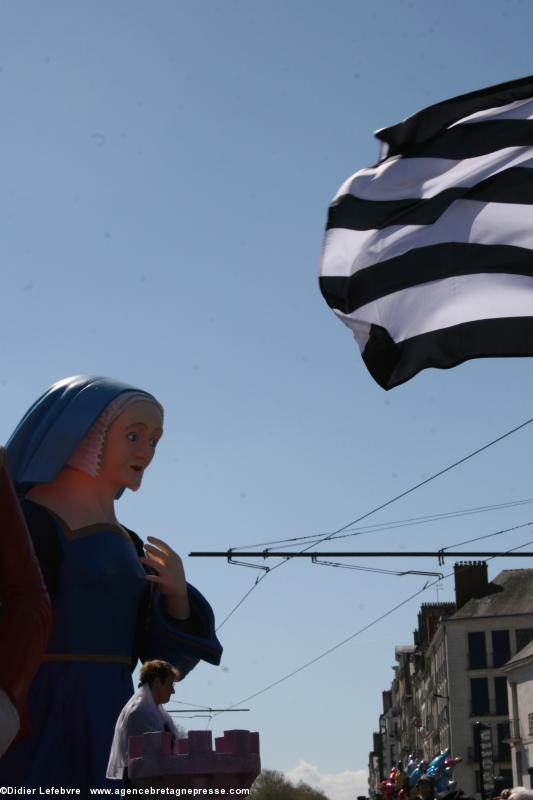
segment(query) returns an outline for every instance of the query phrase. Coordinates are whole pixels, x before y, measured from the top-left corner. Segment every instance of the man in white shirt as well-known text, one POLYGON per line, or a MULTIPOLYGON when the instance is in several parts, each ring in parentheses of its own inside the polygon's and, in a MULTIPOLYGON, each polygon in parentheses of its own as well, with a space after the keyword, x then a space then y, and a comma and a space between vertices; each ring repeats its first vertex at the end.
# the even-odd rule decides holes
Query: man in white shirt
POLYGON ((155 660, 144 663, 140 673, 140 683, 138 689, 121 711, 117 721, 107 769, 107 779, 123 779, 126 787, 131 786, 127 774, 129 738, 149 732, 166 731, 171 733, 173 740, 178 736, 178 732, 170 716, 163 708, 163 704, 169 701, 174 691, 174 683, 182 678, 179 671, 168 662, 155 660))

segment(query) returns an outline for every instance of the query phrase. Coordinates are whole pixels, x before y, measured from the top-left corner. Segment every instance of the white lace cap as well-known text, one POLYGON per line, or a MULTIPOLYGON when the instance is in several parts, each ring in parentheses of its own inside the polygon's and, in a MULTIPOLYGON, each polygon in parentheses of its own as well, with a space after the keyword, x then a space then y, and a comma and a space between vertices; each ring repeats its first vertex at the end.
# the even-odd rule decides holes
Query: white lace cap
POLYGON ((153 398, 140 392, 131 391, 122 393, 107 406, 78 444, 67 462, 68 466, 85 472, 93 477, 97 476, 101 467, 101 461, 103 453, 105 438, 108 429, 112 422, 129 406, 137 402, 146 402, 153 403, 160 411, 163 417, 164 411, 161 405, 153 398))

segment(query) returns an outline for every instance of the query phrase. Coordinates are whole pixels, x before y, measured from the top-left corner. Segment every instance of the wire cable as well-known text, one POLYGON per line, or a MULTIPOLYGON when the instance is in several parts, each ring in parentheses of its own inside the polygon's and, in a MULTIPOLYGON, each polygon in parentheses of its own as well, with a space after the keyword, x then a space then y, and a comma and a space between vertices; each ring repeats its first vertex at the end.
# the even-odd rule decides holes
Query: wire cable
POLYGON ((185 701, 181 701, 176 699, 171 699, 168 705, 173 704, 185 705, 191 707, 200 708, 207 711, 211 711, 211 708, 202 704, 185 701))
POLYGON ((448 466, 444 468, 387 501, 365 513, 349 523, 324 537, 321 541, 326 541, 345 531, 349 528, 381 510, 389 506, 439 477, 443 475, 500 442, 509 436, 525 427, 533 422, 533 417, 532 417, 483 446, 475 450, 448 466))
MULTIPOLYGON (((500 535, 526 527, 533 525, 533 520, 525 523, 497 531, 493 533, 487 534, 460 542, 455 543, 440 549, 440 551, 444 557, 446 555, 446 551, 454 547, 478 541, 500 535)), ((505 552, 511 552, 510 550, 505 552)))
MULTIPOLYGON (((454 518, 473 515, 498 510, 516 507, 533 503, 533 498, 520 500, 510 501, 504 503, 487 505, 483 506, 446 512, 443 512, 370 525, 355 529, 352 533, 341 534, 335 538, 347 538, 368 533, 378 533, 396 529, 454 518)), ((314 543, 326 534, 322 533, 290 538, 289 539, 275 540, 230 548, 237 556, 239 551, 272 545, 285 544, 287 548, 300 546, 302 542, 310 542, 314 543)))
MULTIPOLYGON (((262 689, 228 706, 229 709, 233 708, 251 700, 263 694, 311 666, 362 634, 386 618, 418 596, 432 587, 454 575, 455 570, 443 576, 435 579, 434 581, 427 581, 422 588, 413 593, 399 603, 352 634, 308 661, 296 669, 278 679, 262 689)), ((510 553, 532 544, 532 540, 505 551, 510 553)), ((487 559, 487 561, 492 560, 493 556, 487 559)))
POLYGON ((231 610, 217 627, 215 632, 218 632, 222 627, 231 617, 244 602, 257 586, 270 572, 264 572, 263 574, 257 577, 254 583, 251 587, 231 610))
MULTIPOLYGON (((412 493, 427 484, 481 453, 532 423, 533 416, 524 422, 501 435, 434 474, 367 512, 344 526, 303 548, 301 552, 309 549, 314 545, 334 538, 356 524, 412 493)), ((272 573, 287 562, 288 558, 277 564, 257 579, 253 585, 230 611, 216 630, 218 631, 233 615, 236 611, 257 587, 265 576, 272 573)))
POLYGON ((401 577, 409 575, 428 575, 435 576, 443 574, 441 573, 415 570, 409 570, 403 571, 369 567, 358 565, 347 564, 340 562, 325 561, 313 559, 312 563, 318 566, 322 566, 368 572, 376 574, 383 574, 401 577))
POLYGON ((440 581, 447 578, 454 573, 448 573, 443 579, 439 578, 415 592, 405 599, 346 638, 329 648, 291 672, 287 674, 260 690, 250 695, 236 703, 228 706, 230 708, 253 699, 275 687, 309 667, 328 655, 332 653, 395 612, 416 597, 440 581))

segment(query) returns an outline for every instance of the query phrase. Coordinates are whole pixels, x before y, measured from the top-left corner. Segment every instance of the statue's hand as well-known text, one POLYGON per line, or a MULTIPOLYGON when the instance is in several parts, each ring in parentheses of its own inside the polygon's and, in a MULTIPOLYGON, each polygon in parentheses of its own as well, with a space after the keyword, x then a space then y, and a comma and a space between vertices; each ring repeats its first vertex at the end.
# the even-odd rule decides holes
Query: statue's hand
POLYGON ((150 574, 146 575, 146 580, 157 583, 163 596, 166 610, 169 615, 178 620, 188 619, 190 612, 185 575, 182 561, 179 555, 172 550, 165 542, 155 537, 149 536, 147 540, 151 543, 145 545, 146 557, 140 558, 141 562, 155 571, 156 575, 150 574))

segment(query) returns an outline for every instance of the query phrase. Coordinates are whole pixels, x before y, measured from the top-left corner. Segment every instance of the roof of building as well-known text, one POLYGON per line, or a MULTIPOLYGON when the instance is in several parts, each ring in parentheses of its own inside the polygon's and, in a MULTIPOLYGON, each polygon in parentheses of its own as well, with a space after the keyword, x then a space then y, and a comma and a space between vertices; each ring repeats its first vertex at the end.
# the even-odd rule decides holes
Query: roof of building
POLYGON ((533 614, 533 569, 517 569, 515 570, 504 570, 495 577, 488 585, 487 595, 478 599, 471 599, 450 617, 450 620, 457 620, 465 618, 477 618, 497 616, 511 616, 519 614, 533 614))
POLYGON ((512 665, 516 665, 520 662, 522 662, 532 657, 533 657, 533 640, 530 643, 520 650, 507 662, 506 661, 505 667, 512 665))

